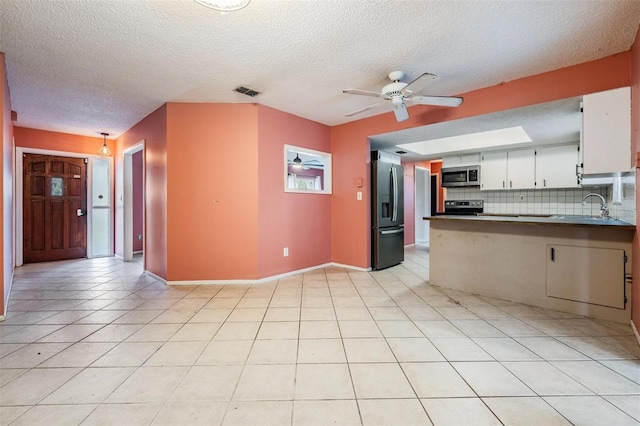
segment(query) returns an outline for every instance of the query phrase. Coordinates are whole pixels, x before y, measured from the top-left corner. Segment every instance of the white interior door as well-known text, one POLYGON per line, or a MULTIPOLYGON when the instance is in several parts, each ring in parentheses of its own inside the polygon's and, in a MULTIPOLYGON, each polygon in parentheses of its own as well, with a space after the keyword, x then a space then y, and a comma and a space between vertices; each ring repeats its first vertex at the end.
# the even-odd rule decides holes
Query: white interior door
POLYGON ((422 218, 425 217, 430 216, 430 169, 415 166, 415 245, 429 245, 429 221, 422 218))

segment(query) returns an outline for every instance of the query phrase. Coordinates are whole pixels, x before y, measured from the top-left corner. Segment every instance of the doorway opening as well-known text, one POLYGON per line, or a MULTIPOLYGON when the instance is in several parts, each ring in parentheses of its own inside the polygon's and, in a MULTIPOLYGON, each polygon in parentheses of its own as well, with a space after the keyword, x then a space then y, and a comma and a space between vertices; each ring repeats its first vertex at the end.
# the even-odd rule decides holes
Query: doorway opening
POLYGON ((418 246, 429 246, 429 221, 422 218, 431 216, 431 188, 430 169, 417 166, 415 168, 415 244, 418 246))
POLYGON ((123 189, 122 193, 123 199, 123 260, 128 262, 134 260, 134 254, 138 257, 142 254, 144 266, 145 224, 144 218, 145 212, 144 177, 145 173, 144 166, 144 139, 137 144, 123 152, 123 189))

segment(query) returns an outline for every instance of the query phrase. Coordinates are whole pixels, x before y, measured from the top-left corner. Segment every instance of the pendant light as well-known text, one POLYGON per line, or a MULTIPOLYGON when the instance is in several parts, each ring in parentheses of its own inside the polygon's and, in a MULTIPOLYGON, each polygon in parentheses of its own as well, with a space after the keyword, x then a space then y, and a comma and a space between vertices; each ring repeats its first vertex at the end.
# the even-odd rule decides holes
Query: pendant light
POLYGON ((103 142, 104 140, 103 146, 99 149, 98 153, 103 156, 109 156, 111 155, 111 151, 107 146, 106 141, 106 137, 109 136, 109 133, 104 133, 104 132, 100 134, 103 135, 103 142))
POLYGON ((296 169, 302 168, 302 160, 300 159, 298 154, 296 154, 296 158, 293 161, 294 164, 291 166, 294 168, 298 168, 296 169))
POLYGON ((239 10, 247 6, 251 0, 194 0, 195 2, 209 8, 225 13, 239 10))

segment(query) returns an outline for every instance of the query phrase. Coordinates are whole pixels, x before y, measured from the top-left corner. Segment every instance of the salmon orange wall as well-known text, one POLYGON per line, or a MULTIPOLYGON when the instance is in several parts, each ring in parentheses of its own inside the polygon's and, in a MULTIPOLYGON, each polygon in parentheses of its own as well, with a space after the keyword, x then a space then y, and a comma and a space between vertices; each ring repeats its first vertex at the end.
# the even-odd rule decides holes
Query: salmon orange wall
MULTIPOLYGON (((92 155, 98 155, 98 151, 103 144, 103 139, 101 136, 93 137, 84 136, 41 130, 27 128, 15 127, 15 134, 16 146, 25 148, 40 149, 92 155)), ((107 145, 113 152, 115 148, 115 142, 112 140, 107 140, 107 145)))
POLYGON ((5 315, 5 305, 8 301, 14 267, 13 202, 14 197, 13 192, 13 124, 11 118, 11 108, 9 87, 6 75, 6 67, 4 54, 0 52, 0 100, 1 104, 0 121, 2 149, 1 153, 2 159, 2 165, 1 186, 3 190, 2 197, 3 222, 0 231, 3 244, 0 255, 3 271, 0 283, 0 316, 5 315))
MULTIPOLYGON (((162 278, 167 280, 167 172, 167 106, 163 105, 120 136, 117 140, 117 148, 115 154, 116 162, 116 175, 122 180, 123 166, 123 151, 132 147, 141 141, 145 141, 144 153, 145 165, 145 197, 146 201, 144 241, 145 245, 144 266, 146 270, 162 278)), ((116 205, 122 202, 117 200, 116 205)))
MULTIPOLYGON (((632 112, 631 116, 632 122, 631 136, 632 140, 632 158, 636 159, 640 153, 640 29, 638 29, 634 43, 631 50, 631 97, 632 103, 631 108, 632 112)), ((638 291, 640 283, 640 236, 637 230, 634 239, 632 252, 633 260, 633 276, 634 290, 632 293, 632 320, 636 328, 640 333, 640 291, 638 291)), ((640 225, 640 169, 636 168, 636 224, 640 225)))
POLYGON ((259 205, 258 248, 258 272, 260 277, 273 276, 292 271, 331 262, 331 194, 284 193, 284 148, 285 144, 327 152, 331 151, 330 127, 267 107, 259 106, 258 120, 259 136, 258 157, 259 205), (283 250, 286 246, 289 250, 289 257, 283 257, 283 250))
POLYGON ((167 108, 167 274, 168 281, 244 279, 258 279, 257 259, 258 227, 258 107, 253 104, 208 104, 168 103, 167 108))
POLYGON ((414 106, 409 109, 411 119, 397 124, 392 113, 388 113, 333 127, 331 131, 332 149, 334 156, 334 196, 332 202, 332 261, 364 268, 370 267, 370 219, 368 214, 369 194, 369 174, 368 169, 370 144, 367 136, 398 130, 519 107, 630 85, 629 75, 631 52, 625 52, 601 59, 461 94, 466 99, 460 108, 441 108, 425 106, 414 106), (365 184, 363 189, 368 198, 362 202, 355 199, 355 181, 363 176, 365 184))

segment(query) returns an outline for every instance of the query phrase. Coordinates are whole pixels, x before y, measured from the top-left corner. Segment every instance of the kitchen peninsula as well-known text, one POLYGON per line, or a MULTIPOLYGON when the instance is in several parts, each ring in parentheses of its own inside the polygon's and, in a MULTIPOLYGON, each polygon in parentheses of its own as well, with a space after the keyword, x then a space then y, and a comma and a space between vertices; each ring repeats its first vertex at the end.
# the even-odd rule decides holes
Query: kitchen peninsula
POLYGON ((631 284, 627 278, 631 276, 631 250, 635 226, 618 220, 576 216, 487 215, 483 216, 437 216, 423 218, 431 221, 429 281, 433 285, 555 310, 628 324, 630 320, 631 284))

